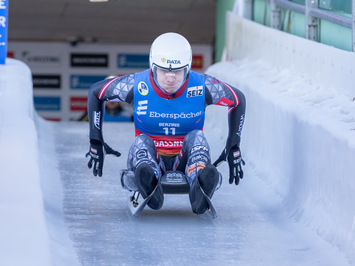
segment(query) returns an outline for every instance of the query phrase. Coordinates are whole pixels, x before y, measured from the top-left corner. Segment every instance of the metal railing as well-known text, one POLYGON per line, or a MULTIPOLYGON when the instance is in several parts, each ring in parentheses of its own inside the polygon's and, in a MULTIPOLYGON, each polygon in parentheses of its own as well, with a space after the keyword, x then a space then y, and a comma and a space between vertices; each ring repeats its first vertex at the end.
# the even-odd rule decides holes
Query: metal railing
POLYGON ((352 51, 355 52, 355 0, 352 0, 352 17, 348 18, 323 9, 319 8, 318 0, 305 0, 305 5, 299 4, 285 0, 265 0, 270 2, 270 26, 274 28, 281 29, 281 8, 296 12, 301 13, 305 15, 306 33, 306 38, 311 40, 318 41, 318 34, 319 20, 325 20, 342 26, 348 28, 352 29, 352 51))

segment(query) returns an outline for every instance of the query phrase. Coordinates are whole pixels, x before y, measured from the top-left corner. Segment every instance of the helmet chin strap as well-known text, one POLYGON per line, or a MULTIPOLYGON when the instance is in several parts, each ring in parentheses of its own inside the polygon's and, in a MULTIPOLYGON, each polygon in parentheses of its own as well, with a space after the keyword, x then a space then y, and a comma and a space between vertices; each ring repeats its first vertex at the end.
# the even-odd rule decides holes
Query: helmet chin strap
POLYGON ((159 83, 156 81, 157 84, 160 89, 167 94, 173 95, 172 96, 174 99, 175 97, 175 93, 180 89, 181 89, 186 81, 186 78, 180 85, 177 89, 172 92, 169 92, 165 90, 165 89, 161 87, 159 83))
POLYGON ((158 84, 158 87, 163 91, 168 94, 174 94, 182 87, 183 83, 182 83, 180 87, 179 87, 173 92, 169 92, 167 91, 158 84))
POLYGON ((174 96, 177 91, 182 87, 186 80, 186 79, 182 82, 180 86, 175 90, 173 91, 175 92, 169 92, 161 86, 157 80, 157 79, 154 78, 154 81, 159 89, 164 92, 164 93, 173 95, 173 98, 175 98, 174 96))

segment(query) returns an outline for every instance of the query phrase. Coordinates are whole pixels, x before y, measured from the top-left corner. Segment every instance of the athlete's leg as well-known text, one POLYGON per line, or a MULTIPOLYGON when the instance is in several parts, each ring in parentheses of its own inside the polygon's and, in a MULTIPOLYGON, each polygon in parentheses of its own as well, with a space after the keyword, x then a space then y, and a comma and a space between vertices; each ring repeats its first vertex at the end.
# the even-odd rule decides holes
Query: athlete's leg
POLYGON ((160 168, 158 164, 156 147, 153 140, 146 135, 142 134, 136 137, 134 142, 130 148, 127 163, 127 168, 135 172, 135 180, 139 191, 142 195, 144 199, 145 198, 152 193, 156 186, 157 188, 154 193, 154 194, 150 200, 147 204, 150 208, 155 209, 160 209, 163 204, 164 197, 162 188, 159 182, 158 182, 161 175, 160 168))
POLYGON ((204 213, 209 206, 201 191, 201 188, 211 199, 219 181, 219 174, 216 168, 211 164, 210 149, 206 138, 201 130, 194 130, 186 135, 177 165, 176 169, 185 172, 188 181, 190 185, 190 189, 189 196, 192 209, 195 213, 200 214, 204 213))

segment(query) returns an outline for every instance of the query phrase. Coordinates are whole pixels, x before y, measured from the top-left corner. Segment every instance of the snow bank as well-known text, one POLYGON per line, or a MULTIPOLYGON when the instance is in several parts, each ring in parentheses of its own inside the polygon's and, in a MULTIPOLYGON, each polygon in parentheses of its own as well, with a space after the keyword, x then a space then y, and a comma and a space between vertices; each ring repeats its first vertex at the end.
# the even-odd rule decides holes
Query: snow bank
POLYGON ((17 60, 7 59, 5 65, 0 65, 0 145, 1 149, 0 158, 1 165, 0 190, 0 211, 1 215, 0 238, 1 253, 0 260, 0 265, 50 265, 50 255, 49 240, 43 208, 43 201, 40 183, 38 141, 34 122, 32 96, 32 78, 30 70, 26 65, 17 60))
POLYGON ((272 189, 281 197, 290 216, 317 232, 320 236, 343 251, 351 262, 355 264, 355 209, 353 205, 355 201, 355 163, 355 94, 353 84, 355 77, 355 54, 296 37, 243 19, 232 14, 229 18, 229 28, 227 36, 227 54, 230 61, 214 65, 206 72, 239 88, 245 93, 247 100, 247 108, 245 128, 242 137, 242 151, 249 165, 264 181, 268 189, 272 189))

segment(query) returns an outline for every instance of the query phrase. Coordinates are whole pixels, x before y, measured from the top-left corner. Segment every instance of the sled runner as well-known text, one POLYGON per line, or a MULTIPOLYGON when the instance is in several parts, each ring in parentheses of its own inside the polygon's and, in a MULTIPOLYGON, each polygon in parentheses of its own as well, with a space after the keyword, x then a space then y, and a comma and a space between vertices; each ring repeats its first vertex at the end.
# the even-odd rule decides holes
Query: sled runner
MULTIPOLYGON (((128 205, 132 215, 138 217, 141 213, 151 198, 155 191, 157 186, 153 191, 147 198, 143 199, 140 194, 137 186, 135 182, 134 175, 133 171, 125 170, 121 170, 121 186, 126 190, 133 192, 133 195, 129 197, 129 201, 128 205)), ((188 194, 190 187, 185 175, 179 171, 167 171, 161 178, 159 181, 163 189, 164 194, 188 194)), ((217 212, 210 198, 206 195, 204 191, 200 188, 204 197, 207 200, 212 217, 215 218, 218 216, 217 212)))

